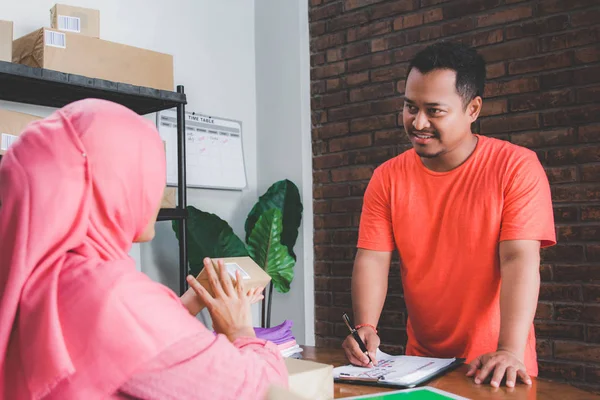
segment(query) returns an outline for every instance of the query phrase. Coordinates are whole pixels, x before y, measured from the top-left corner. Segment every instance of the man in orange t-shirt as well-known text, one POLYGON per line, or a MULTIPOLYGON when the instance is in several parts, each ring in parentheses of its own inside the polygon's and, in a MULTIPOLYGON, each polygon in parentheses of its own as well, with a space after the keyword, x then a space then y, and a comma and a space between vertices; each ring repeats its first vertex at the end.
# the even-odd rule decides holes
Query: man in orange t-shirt
MULTIPOLYGON (((380 342, 376 329, 387 293, 388 277, 393 250, 397 248, 401 261, 401 274, 408 317, 406 354, 435 357, 464 357, 471 364, 468 373, 478 384, 489 378, 497 388, 505 377, 507 386, 512 387, 520 380, 529 384, 531 376, 538 376, 533 322, 539 291, 540 248, 556 244, 550 189, 546 175, 534 152, 507 142, 471 133, 471 126, 481 111, 485 77, 485 62, 476 51, 464 45, 441 42, 422 50, 410 64, 406 83, 403 122, 413 148, 386 162, 376 169, 365 193, 352 284, 354 321, 373 361, 380 342)), ((370 361, 350 335, 343 344, 348 359, 354 364, 368 366, 370 361)))

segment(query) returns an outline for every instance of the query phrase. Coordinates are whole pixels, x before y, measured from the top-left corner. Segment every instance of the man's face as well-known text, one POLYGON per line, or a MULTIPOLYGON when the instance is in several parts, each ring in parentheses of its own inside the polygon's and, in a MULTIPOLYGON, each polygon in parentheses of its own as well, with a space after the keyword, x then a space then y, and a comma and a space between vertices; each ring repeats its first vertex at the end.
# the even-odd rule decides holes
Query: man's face
POLYGON ((444 69, 433 70, 424 75, 414 67, 409 74, 406 84, 403 114, 404 127, 415 150, 420 157, 429 158, 438 157, 455 149, 463 143, 467 143, 471 132, 470 126, 474 119, 472 115, 473 107, 470 103, 465 110, 462 98, 455 89, 456 71, 444 69))

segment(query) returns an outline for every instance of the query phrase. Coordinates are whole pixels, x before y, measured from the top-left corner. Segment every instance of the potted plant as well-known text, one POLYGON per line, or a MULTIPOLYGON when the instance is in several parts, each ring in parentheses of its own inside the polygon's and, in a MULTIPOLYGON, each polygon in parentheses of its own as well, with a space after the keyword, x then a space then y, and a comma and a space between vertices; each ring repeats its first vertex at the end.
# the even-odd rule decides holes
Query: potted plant
MULTIPOLYGON (((273 290, 287 294, 294 276, 294 269, 296 258, 293 248, 296 242, 302 217, 303 207, 297 185, 286 179, 274 183, 258 200, 249 213, 245 222, 245 241, 239 238, 228 223, 216 215, 188 206, 187 240, 190 272, 195 276, 202 270, 204 257, 218 258, 227 257, 249 256, 270 275, 271 280, 262 303, 262 327, 270 327, 270 320, 273 290)), ((173 221, 173 229, 178 237, 178 221, 173 221)))

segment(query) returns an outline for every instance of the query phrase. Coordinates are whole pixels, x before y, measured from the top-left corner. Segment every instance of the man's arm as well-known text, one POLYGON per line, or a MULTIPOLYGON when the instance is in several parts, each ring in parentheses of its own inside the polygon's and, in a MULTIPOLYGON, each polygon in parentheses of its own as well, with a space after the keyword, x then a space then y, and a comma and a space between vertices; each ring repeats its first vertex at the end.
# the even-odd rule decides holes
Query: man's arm
POLYGON ((523 382, 531 385, 531 379, 527 373, 524 363, 524 354, 529 333, 536 309, 540 283, 539 271, 540 257, 540 242, 536 240, 508 240, 500 242, 499 249, 501 276, 500 308, 501 316, 501 324, 497 351, 477 357, 471 364, 467 376, 473 376, 478 368, 482 368, 475 378, 477 384, 483 382, 487 376, 492 375, 491 382, 492 386, 498 387, 505 375, 507 387, 514 387, 518 375, 523 382))
POLYGON ((514 354, 523 362, 528 335, 536 310, 540 284, 539 266, 540 262, 540 242, 536 240, 511 240, 500 242, 499 248, 501 277, 500 307, 501 315, 501 324, 498 349, 508 351, 514 354))
MULTIPOLYGON (((355 260, 352 279, 352 297, 355 325, 368 324, 377 326, 383 307, 387 293, 388 277, 391 259, 391 252, 368 250, 359 248, 355 260)), ((350 334, 343 343, 343 347, 350 362, 356 365, 365 366, 370 365, 367 356, 363 354, 355 339, 350 334)), ((366 346, 371 360, 376 364, 376 351, 380 343, 380 339, 375 330, 369 327, 359 328, 358 333, 366 346)))

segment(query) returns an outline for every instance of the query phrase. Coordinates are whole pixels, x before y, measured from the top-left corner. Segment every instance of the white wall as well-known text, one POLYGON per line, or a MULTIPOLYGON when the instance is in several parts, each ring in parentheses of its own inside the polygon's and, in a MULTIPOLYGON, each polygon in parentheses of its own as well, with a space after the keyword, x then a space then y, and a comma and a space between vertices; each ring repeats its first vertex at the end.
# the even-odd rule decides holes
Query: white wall
POLYGON ((286 294, 275 293, 273 300, 272 325, 276 325, 286 319, 294 320, 294 333, 299 343, 314 344, 314 287, 313 254, 312 169, 309 60, 308 1, 258 0, 256 4, 256 57, 258 184, 259 195, 273 183, 281 179, 290 179, 299 187, 304 207, 303 219, 295 249, 298 256, 290 292, 286 294))

